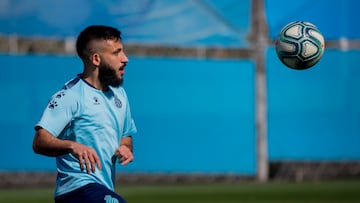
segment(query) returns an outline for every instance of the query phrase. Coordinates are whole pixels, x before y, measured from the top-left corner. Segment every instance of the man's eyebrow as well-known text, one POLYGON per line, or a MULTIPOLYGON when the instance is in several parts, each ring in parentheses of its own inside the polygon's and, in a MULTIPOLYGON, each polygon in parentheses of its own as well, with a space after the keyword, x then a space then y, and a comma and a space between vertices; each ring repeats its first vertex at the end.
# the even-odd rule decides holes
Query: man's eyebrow
POLYGON ((117 48, 119 49, 115 49, 112 53, 115 53, 113 54, 118 53, 122 51, 122 48, 117 48))

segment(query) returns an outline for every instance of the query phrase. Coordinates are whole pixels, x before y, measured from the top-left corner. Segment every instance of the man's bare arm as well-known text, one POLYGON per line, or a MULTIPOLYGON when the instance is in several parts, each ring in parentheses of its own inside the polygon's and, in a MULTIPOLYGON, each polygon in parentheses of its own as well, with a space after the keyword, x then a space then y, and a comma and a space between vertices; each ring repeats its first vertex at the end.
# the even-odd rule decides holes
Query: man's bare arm
POLYGON ((128 137, 123 137, 121 141, 120 140, 120 145, 118 149, 116 150, 115 155, 117 157, 119 157, 119 162, 124 166, 133 161, 134 157, 133 154, 133 150, 132 137, 130 136, 128 137))
POLYGON ((52 156, 52 157, 61 155, 72 152, 73 144, 73 142, 68 140, 61 140, 55 137, 46 130, 42 128, 36 129, 36 133, 33 142, 33 148, 34 152, 40 154, 48 156, 52 156))
POLYGON ((131 151, 133 151, 133 148, 132 137, 130 136, 126 137, 123 137, 120 143, 120 146, 123 145, 127 146, 130 150, 131 151))
POLYGON ((95 172, 95 165, 97 165, 98 169, 101 169, 101 165, 100 160, 95 150, 89 147, 79 143, 73 141, 67 140, 62 140, 55 137, 50 133, 46 130, 42 128, 38 128, 36 132, 33 142, 33 148, 34 152, 40 154, 48 156, 58 156, 63 155, 69 153, 73 154, 78 159, 81 171, 85 168, 88 174, 90 171, 95 172))

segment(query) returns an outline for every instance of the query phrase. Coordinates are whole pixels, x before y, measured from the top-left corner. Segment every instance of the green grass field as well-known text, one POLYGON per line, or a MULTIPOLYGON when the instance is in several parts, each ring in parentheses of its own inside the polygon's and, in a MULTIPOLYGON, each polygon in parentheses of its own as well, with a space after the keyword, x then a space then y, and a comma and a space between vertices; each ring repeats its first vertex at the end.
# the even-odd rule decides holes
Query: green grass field
MULTIPOLYGON (((257 183, 253 182, 247 183, 225 184, 191 185, 184 184, 180 185, 162 185, 140 186, 127 186, 119 187, 115 190, 122 195, 130 203, 222 203, 313 203, 360 203, 360 180, 354 181, 340 181, 309 183, 257 183)), ((0 203, 38 203, 53 202, 53 189, 34 188, 32 189, 4 189, 0 190, 0 203)))

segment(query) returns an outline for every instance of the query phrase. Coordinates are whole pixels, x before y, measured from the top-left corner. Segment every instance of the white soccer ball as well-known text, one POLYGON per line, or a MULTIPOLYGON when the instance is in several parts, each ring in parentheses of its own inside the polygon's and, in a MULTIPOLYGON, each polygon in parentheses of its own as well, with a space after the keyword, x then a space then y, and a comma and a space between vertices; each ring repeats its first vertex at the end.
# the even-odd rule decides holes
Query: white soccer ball
POLYGON ((283 64, 290 68, 298 70, 302 70, 307 69, 313 66, 320 61, 323 55, 325 47, 325 42, 323 36, 317 27, 311 23, 307 22, 299 21, 295 21, 297 22, 292 22, 283 27, 278 36, 275 43, 276 52, 278 57, 283 64))

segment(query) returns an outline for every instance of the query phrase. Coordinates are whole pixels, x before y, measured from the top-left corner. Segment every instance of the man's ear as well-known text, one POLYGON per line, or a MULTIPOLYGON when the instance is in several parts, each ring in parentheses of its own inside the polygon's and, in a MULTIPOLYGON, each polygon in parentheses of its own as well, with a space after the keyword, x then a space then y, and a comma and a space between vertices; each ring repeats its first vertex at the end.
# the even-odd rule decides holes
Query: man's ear
POLYGON ((101 59, 100 55, 97 53, 93 53, 90 57, 90 59, 94 66, 95 65, 97 67, 100 65, 101 59))

